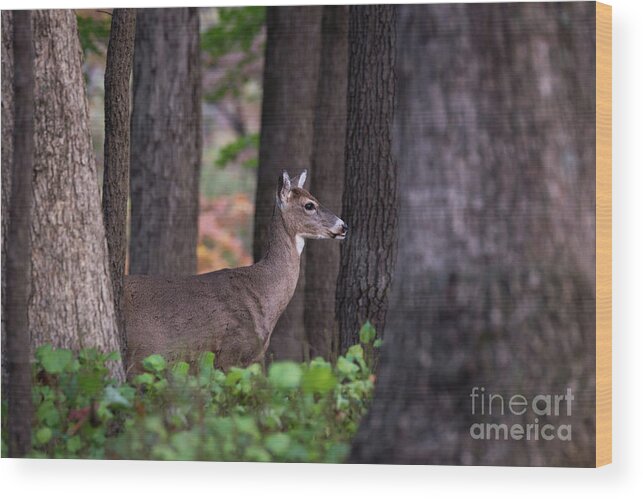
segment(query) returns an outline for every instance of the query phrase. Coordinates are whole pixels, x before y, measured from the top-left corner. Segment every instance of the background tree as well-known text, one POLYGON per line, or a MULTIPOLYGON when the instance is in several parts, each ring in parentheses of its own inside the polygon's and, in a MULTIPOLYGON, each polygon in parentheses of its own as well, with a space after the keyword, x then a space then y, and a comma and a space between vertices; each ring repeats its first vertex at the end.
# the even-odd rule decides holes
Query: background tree
POLYGON ((193 274, 196 270, 197 225, 199 204, 199 177, 201 157, 201 85, 199 42, 199 19, 197 8, 178 8, 174 9, 141 9, 137 12, 134 62, 131 163, 131 226, 129 262, 131 274, 193 274))
POLYGON ((130 132, 130 77, 132 69, 136 15, 135 9, 113 9, 105 73, 105 127, 103 189, 103 213, 109 258, 115 311, 117 319, 122 357, 126 359, 126 341, 121 303, 127 251, 127 211, 129 196, 130 132))
MULTIPOLYGON (((109 273, 107 251, 96 170, 88 124, 88 106, 81 67, 82 60, 75 15, 71 10, 37 10, 32 15, 35 58, 35 79, 34 208, 32 222, 32 287, 29 316, 33 344, 51 343, 56 347, 73 348, 95 347, 104 352, 119 351, 119 343, 109 273)), ((123 379, 122 365, 114 365, 114 374, 123 379)))
POLYGON ((342 217, 349 227, 350 235, 341 247, 341 260, 337 288, 337 313, 342 351, 359 341, 358 332, 363 323, 369 320, 382 332, 386 317, 389 290, 396 246, 397 202, 397 167, 391 155, 391 131, 393 124, 395 85, 395 29, 396 7, 389 5, 351 6, 349 14, 348 120, 347 127, 345 176, 342 211, 342 217))
MULTIPOLYGON (((323 204, 335 213, 340 213, 344 178, 344 154, 346 126, 348 55, 348 6, 324 6, 322 14, 320 67, 319 71, 313 135, 310 190, 323 204)), ((304 322, 311 358, 319 356, 329 359, 337 353, 339 337, 335 312, 335 299, 339 266, 340 244, 311 240, 306 243, 305 290, 304 322)))
POLYGON ((32 199, 34 123, 34 80, 33 73, 34 55, 30 11, 16 11, 13 18, 14 104, 13 141, 12 190, 10 204, 9 241, 7 259, 7 284, 10 291, 7 297, 7 339, 8 373, 11 381, 8 385, 8 411, 9 457, 24 457, 31 447, 31 419, 32 415, 31 390, 30 342, 28 310, 30 286, 30 230, 32 199))
POLYGON ((3 215, 1 221, 2 240, 1 255, 1 293, 2 306, 1 323, 2 365, 2 393, 7 393, 8 386, 7 357, 5 322, 6 318, 6 269, 7 237, 9 222, 9 203, 11 195, 11 175, 13 156, 13 33, 13 11, 2 10, 1 15, 2 30, 1 49, 1 144, 2 151, 1 160, 1 207, 3 215))
MULTIPOLYGON (((400 7, 398 67, 399 85, 395 139, 401 185, 400 248, 380 372, 373 405, 354 440, 351 461, 439 464, 593 466, 595 375, 595 223, 595 23, 593 3, 541 4, 462 4, 400 7), (470 393, 474 385, 504 395, 560 394, 571 386, 575 398, 572 417, 553 418, 552 424, 573 424, 573 441, 480 441, 469 438, 470 425, 482 417, 472 415, 470 393)), ((481 418, 492 423, 534 423, 533 412, 521 417, 481 418)))
MULTIPOLYGON (((259 161, 255 207, 255 217, 253 251, 255 262, 263 256, 267 240, 267 233, 275 202, 276 182, 281 171, 287 169, 292 176, 304 169, 310 169, 314 118, 321 37, 321 6, 301 7, 269 7, 266 14, 267 36, 266 44, 259 161)), ((308 355, 304 328, 304 303, 305 273, 301 272, 294 296, 272 334, 268 358, 302 360, 308 355)), ((301 268, 305 268, 305 253, 303 253, 301 268)))

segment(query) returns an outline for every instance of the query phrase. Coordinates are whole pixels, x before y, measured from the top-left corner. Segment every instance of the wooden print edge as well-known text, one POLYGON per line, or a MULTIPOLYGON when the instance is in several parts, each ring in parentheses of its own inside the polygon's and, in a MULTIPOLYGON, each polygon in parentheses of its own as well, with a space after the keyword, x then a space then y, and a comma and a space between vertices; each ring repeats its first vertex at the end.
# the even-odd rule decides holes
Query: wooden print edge
POLYGON ((612 463, 612 266, 612 127, 612 8, 608 5, 596 2, 596 467, 612 463))

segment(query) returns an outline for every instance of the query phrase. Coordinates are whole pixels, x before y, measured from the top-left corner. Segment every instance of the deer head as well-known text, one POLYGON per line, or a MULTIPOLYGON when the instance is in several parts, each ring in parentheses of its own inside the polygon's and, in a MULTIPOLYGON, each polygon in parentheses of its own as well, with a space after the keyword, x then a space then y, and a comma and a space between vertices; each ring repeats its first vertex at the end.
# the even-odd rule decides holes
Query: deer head
POLYGON ((330 238, 335 239, 345 239, 349 227, 338 217, 334 213, 322 206, 318 200, 303 188, 307 177, 307 172, 305 169, 301 174, 291 179, 286 170, 279 177, 277 192, 277 208, 281 213, 286 229, 291 237, 295 236, 300 253, 303 248, 303 239, 307 238, 320 239, 330 238))

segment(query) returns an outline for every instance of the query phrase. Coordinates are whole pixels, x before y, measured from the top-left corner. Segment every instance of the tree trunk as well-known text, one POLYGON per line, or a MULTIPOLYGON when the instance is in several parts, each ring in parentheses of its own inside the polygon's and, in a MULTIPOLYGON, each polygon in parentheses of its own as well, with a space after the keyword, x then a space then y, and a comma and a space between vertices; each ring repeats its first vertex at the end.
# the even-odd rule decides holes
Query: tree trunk
POLYGON ((201 83, 198 9, 194 8, 139 9, 137 13, 134 61, 131 164, 131 229, 129 253, 130 274, 194 274, 196 270, 196 250, 198 233, 199 181, 201 154, 201 83))
POLYGON ((373 404, 355 439, 351 457, 352 462, 500 465, 594 466, 595 396, 595 33, 594 4, 575 3, 541 4, 462 4, 400 7, 398 65, 400 78, 394 148, 400 163, 400 248, 382 361, 373 404), (535 414, 530 410, 521 416, 482 413, 471 404, 474 386, 503 397, 565 394, 570 387, 574 395, 572 417, 538 417, 540 425, 572 424, 573 440, 474 440, 470 434, 472 423, 534 424, 535 414))
POLYGON ((349 20, 348 119, 347 127, 345 176, 342 215, 350 230, 346 241, 342 244, 336 306, 342 351, 356 343, 361 325, 369 320, 381 334, 385 323, 396 244, 397 206, 397 166, 391 155, 391 131, 393 124, 395 88, 395 21, 397 7, 389 5, 350 6, 349 20))
POLYGON ((11 194, 11 175, 13 156, 13 51, 13 11, 2 10, 1 15, 2 30, 1 53, 1 145, 2 152, 1 157, 1 208, 2 212, 1 223, 2 239, 1 246, 1 296, 2 304, 1 323, 2 393, 8 393, 8 372, 5 323, 6 317, 6 270, 7 238, 9 222, 9 205, 11 194))
MULTIPOLYGON (((119 351, 120 347, 114 311, 106 244, 95 161, 93 154, 88 122, 88 105, 81 65, 82 57, 74 11, 69 10, 41 10, 32 12, 35 54, 35 105, 34 208, 32 224, 32 291, 29 315, 33 344, 51 343, 56 347, 77 349, 95 347, 104 352, 119 351)), ((113 374, 122 379, 124 375, 121 364, 114 364, 113 374)))
MULTIPOLYGON (((310 190, 327 208, 336 213, 340 213, 344 178, 344 164, 347 104, 348 44, 348 6, 324 6, 322 16, 321 53, 313 136, 310 190)), ((304 324, 311 357, 321 356, 327 359, 333 359, 338 351, 338 330, 335 312, 335 299, 339 267, 340 245, 335 242, 309 240, 306 251, 304 324)))
MULTIPOLYGON (((292 177, 305 169, 310 170, 314 116, 321 37, 321 7, 308 6, 304 7, 268 7, 266 16, 267 34, 263 88, 262 119, 255 207, 253 253, 256 262, 263 256, 268 238, 267 234, 275 203, 277 180, 282 170, 287 169, 292 177)), ((304 303, 305 273, 302 272, 293 298, 279 320, 272 335, 268 358, 302 360, 307 356, 306 336, 304 330, 304 303)), ((305 250, 301 259, 301 268, 305 268, 305 250)))
POLYGON ((10 219, 8 231, 7 282, 10 292, 7 298, 7 351, 10 382, 8 386, 8 415, 9 457, 24 457, 31 447, 31 419, 33 410, 31 400, 30 340, 28 310, 30 286, 30 224, 32 200, 34 121, 34 79, 33 75, 34 53, 31 26, 31 11, 14 12, 13 21, 14 100, 12 193, 10 203, 10 219))
POLYGON ((104 166, 103 177, 103 213, 110 265, 110 271, 122 356, 126 363, 127 346, 122 306, 123 284, 127 251, 127 212, 129 196, 130 128, 130 77, 132 69, 136 15, 135 9, 113 9, 105 73, 105 96, 104 100, 105 116, 104 166))

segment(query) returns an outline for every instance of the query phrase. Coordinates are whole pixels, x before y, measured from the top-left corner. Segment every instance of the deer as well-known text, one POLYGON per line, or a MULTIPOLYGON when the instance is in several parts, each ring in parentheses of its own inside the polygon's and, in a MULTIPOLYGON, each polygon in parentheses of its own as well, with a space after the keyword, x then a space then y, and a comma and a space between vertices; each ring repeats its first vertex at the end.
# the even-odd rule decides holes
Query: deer
POLYGON ((128 353, 127 370, 129 375, 142 372, 141 360, 152 354, 160 354, 170 361, 181 360, 194 364, 203 352, 215 352, 215 367, 226 370, 234 366, 245 367, 263 359, 276 323, 292 298, 299 278, 300 260, 306 238, 344 240, 349 229, 344 221, 327 209, 304 188, 307 176, 306 170, 292 180, 285 169, 278 179, 276 201, 270 223, 266 249, 262 259, 250 266, 224 269, 199 275, 170 277, 138 275, 126 275, 124 283, 124 319, 128 353))

